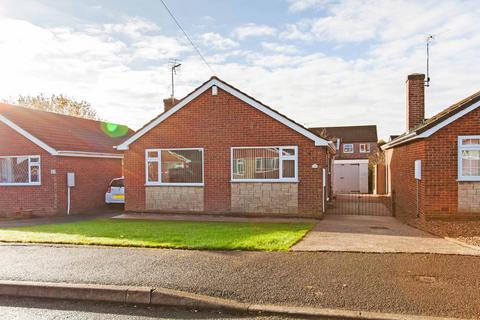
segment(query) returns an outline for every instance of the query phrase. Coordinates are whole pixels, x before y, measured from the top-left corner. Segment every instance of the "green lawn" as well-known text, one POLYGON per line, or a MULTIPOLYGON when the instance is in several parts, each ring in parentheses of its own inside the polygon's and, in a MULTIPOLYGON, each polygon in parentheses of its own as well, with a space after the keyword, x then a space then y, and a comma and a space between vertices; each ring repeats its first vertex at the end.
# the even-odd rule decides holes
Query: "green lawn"
POLYGON ((24 242, 47 243, 101 245, 191 249, 247 250, 265 250, 269 251, 282 250, 287 250, 300 239, 314 226, 310 223, 248 223, 226 222, 195 222, 171 221, 120 220, 99 219, 95 220, 71 223, 9 228, 0 229, 0 241, 9 242, 24 242))

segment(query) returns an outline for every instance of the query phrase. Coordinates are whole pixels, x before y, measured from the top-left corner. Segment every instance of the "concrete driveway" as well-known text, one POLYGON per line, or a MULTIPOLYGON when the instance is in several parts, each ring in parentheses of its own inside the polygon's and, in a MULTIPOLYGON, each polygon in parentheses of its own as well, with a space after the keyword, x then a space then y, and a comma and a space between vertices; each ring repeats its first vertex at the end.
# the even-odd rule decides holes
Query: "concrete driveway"
POLYGON ((292 247, 291 251, 325 251, 348 252, 393 253, 425 253, 471 255, 480 255, 480 250, 473 247, 451 240, 443 239, 404 224, 392 217, 378 216, 358 216, 336 215, 327 215, 324 220, 320 221, 301 241, 292 247))

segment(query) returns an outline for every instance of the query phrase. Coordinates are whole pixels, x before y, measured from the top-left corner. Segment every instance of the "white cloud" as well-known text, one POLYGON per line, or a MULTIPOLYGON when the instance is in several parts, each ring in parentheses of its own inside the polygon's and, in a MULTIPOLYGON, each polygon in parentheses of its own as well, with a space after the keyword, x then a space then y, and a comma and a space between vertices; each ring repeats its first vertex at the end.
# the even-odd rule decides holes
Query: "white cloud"
POLYGON ((266 25, 258 25, 253 23, 249 23, 236 28, 233 32, 234 36, 241 40, 242 40, 248 37, 257 37, 272 36, 276 34, 277 32, 278 31, 274 28, 266 25))
POLYGON ((303 11, 308 9, 315 8, 323 6, 328 3, 332 1, 330 0, 288 0, 289 6, 289 11, 296 12, 303 11))
POLYGON ((295 46, 286 44, 283 44, 271 42, 262 42, 261 44, 263 48, 272 51, 279 53, 288 54, 294 54, 298 52, 298 50, 295 46))
POLYGON ((209 32, 201 35, 200 38, 202 42, 205 46, 213 47, 214 49, 223 50, 234 48, 239 46, 238 42, 235 41, 229 38, 224 37, 217 33, 213 32, 209 32))

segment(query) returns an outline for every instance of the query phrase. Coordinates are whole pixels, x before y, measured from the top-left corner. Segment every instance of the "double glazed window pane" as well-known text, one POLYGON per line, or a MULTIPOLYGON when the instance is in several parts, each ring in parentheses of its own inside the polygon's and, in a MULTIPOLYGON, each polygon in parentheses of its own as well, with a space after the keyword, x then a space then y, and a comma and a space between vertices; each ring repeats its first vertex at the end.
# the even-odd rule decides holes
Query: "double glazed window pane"
POLYGON ((280 147, 266 147, 264 148, 233 148, 232 153, 232 180, 269 180, 292 179, 296 178, 296 148, 280 147))
POLYGON ((161 150, 161 183, 202 183, 202 150, 161 150))
POLYGON ((465 176, 480 176, 480 150, 463 150, 462 153, 462 175, 465 176))
POLYGON ((6 157, 4 158, 0 158, 0 183, 9 184, 17 184, 40 183, 40 161, 39 157, 6 157))
POLYGON ((150 183, 203 183, 203 163, 202 150, 194 149, 185 149, 180 150, 174 149, 164 149, 166 150, 147 151, 147 158, 146 162, 147 168, 147 182, 150 183))
POLYGON ((279 148, 242 148, 242 149, 233 149, 233 160, 234 164, 233 171, 233 179, 279 179, 279 148))

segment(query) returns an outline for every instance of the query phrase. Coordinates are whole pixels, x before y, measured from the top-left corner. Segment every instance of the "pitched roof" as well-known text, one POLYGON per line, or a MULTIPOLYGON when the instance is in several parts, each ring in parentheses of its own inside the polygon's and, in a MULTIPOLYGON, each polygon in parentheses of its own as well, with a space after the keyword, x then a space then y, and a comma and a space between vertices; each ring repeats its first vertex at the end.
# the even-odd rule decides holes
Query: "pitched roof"
POLYGON ((328 127, 320 127, 310 128, 311 131, 317 134, 322 135, 329 139, 340 138, 342 142, 376 142, 378 141, 376 125, 364 125, 360 126, 350 126, 328 127))
POLYGON ((125 126, 59 114, 0 103, 0 121, 11 127, 51 153, 58 154, 58 151, 70 151, 82 153, 118 153, 113 147, 122 142, 127 137, 133 134, 132 130, 125 126))
POLYGON ((129 138, 117 147, 118 150, 128 150, 128 146, 135 141, 193 100, 208 89, 215 86, 229 93, 253 107, 261 111, 294 130, 314 141, 316 146, 328 146, 333 150, 335 150, 335 146, 328 140, 310 131, 305 127, 257 100, 224 81, 214 76, 213 76, 176 103, 174 107, 156 117, 145 125, 129 138))
POLYGON ((415 139, 425 138, 452 122, 469 112, 474 110, 480 106, 480 91, 479 91, 461 100, 446 108, 437 114, 426 120, 421 124, 407 132, 400 135, 383 146, 381 147, 384 149, 403 144, 415 139))

